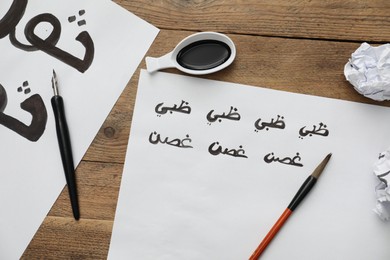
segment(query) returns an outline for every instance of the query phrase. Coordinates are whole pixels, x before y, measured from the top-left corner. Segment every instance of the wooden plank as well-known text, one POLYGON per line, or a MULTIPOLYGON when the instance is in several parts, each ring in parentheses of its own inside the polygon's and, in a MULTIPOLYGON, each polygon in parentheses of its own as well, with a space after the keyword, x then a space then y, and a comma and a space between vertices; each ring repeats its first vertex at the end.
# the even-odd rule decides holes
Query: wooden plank
POLYGON ((130 85, 129 83, 118 100, 100 129, 84 157, 83 160, 92 161, 108 162, 123 163, 127 146, 129 131, 133 108, 135 102, 136 84, 138 81, 139 70, 133 77, 130 85))
POLYGON ((113 222, 111 221, 82 220, 76 221, 71 219, 58 217, 47 217, 43 223, 21 258, 22 259, 106 259, 108 251, 113 222))
MULTIPOLYGON (((79 202, 81 219, 111 220, 111 222, 114 218, 116 206, 123 166, 122 164, 87 162, 83 161, 77 169, 76 174, 76 179, 78 186, 79 202)), ((53 206, 48 215, 51 216, 66 217, 72 219, 72 212, 69 199, 68 191, 66 186, 61 193, 56 202, 53 206)))
POLYGON ((196 31, 217 31, 227 33, 299 38, 324 39, 355 41, 367 41, 386 42, 390 41, 390 20, 388 12, 390 5, 390 0, 352 0, 348 1, 330 0, 295 0, 291 1, 277 0, 244 0, 226 1, 222 0, 192 1, 175 0, 169 1, 150 1, 136 0, 132 1, 122 0, 114 0, 138 16, 163 29, 176 29, 196 31))
POLYGON ((77 169, 76 174, 78 186, 81 217, 80 221, 74 221, 72 215, 67 188, 66 186, 62 192, 32 240, 25 252, 21 259, 105 259, 107 254, 109 245, 121 178, 123 165, 115 163, 107 163, 87 162, 83 161, 77 169))

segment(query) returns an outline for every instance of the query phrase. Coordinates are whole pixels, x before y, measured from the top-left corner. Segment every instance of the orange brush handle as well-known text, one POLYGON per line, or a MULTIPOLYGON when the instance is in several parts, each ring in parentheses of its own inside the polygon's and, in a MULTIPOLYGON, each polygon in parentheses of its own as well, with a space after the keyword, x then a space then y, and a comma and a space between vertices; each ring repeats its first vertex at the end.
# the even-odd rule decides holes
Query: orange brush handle
POLYGON ((288 219, 292 212, 289 208, 286 208, 286 209, 268 233, 260 244, 256 249, 249 259, 250 260, 257 260, 264 251, 268 245, 272 240, 274 237, 278 232, 285 222, 288 219))

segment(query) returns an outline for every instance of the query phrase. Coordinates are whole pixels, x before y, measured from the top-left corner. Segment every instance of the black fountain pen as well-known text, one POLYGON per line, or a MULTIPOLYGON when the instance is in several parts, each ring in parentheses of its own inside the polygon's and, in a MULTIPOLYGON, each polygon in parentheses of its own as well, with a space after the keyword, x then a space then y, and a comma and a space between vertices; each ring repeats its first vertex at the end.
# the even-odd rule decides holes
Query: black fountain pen
POLYGON ((65 116, 64 105, 62 97, 59 95, 58 88, 57 79, 55 71, 53 70, 52 84, 54 95, 51 100, 55 118, 57 135, 61 156, 62 161, 69 193, 71 205, 74 217, 77 221, 80 217, 78 199, 75 176, 75 170, 73 160, 71 145, 68 128, 65 116))

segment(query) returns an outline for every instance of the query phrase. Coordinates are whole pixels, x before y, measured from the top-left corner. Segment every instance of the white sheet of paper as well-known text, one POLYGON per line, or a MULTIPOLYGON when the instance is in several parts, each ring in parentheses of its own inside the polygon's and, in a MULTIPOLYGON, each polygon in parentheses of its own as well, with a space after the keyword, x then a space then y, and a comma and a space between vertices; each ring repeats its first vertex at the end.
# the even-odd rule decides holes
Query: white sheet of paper
POLYGON ((390 129, 390 109, 382 107, 285 92, 236 84, 208 80, 159 72, 151 75, 142 70, 140 77, 136 102, 109 253, 109 259, 248 259, 263 238, 287 206, 301 185, 328 153, 333 153, 332 157, 316 186, 293 214, 263 255, 267 259, 389 259, 390 226, 378 219, 371 209, 376 198, 373 187, 378 181, 372 173, 372 165, 380 151, 386 148, 390 129), (268 129, 257 130, 254 123, 259 119, 258 128, 268 125, 268 129), (206 117, 211 112, 210 119, 222 119, 211 124, 206 117), (231 105, 235 109, 229 114, 231 105), (217 141, 219 145, 210 146, 217 141), (319 122, 324 124, 320 129, 319 122))
MULTIPOLYGON (((7 104, 0 98, 1 167, 0 180, 0 259, 16 259, 20 257, 63 188, 65 180, 56 134, 53 111, 50 102, 53 92, 51 85, 52 69, 57 72, 60 93, 64 100, 67 119, 72 144, 75 166, 79 162, 151 44, 158 33, 158 29, 137 17, 109 0, 78 0, 58 1, 28 1, 24 14, 16 28, 16 39, 26 45, 30 45, 24 34, 25 24, 38 15, 45 13, 57 18, 61 27, 59 36, 54 46, 79 59, 83 59, 86 48, 74 38, 83 31, 88 33, 94 44, 94 56, 90 67, 83 73, 43 50, 27 51, 12 44, 8 32, 0 40, 0 83, 5 91, 0 91, 0 97, 7 95, 7 104), (33 118, 44 115, 43 109, 30 113, 21 109, 21 103, 28 100, 36 104, 40 102, 34 94, 39 94, 47 111, 47 121, 36 121, 44 127, 37 141, 31 141, 19 134, 20 128, 12 130, 7 115, 26 125, 27 136, 32 132, 34 127, 28 127, 33 118), (72 22, 67 21, 72 15, 76 20, 72 22), (83 19, 87 23, 78 25, 83 19)), ((52 33, 53 27, 47 22, 40 22, 34 32, 43 39, 52 33)), ((0 18, 4 18, 14 0, 1 0, 0 5, 0 18)), ((14 19, 17 11, 12 9, 14 19)), ((10 27, 0 26, 1 30, 10 27)), ((84 211, 80 208, 81 218, 84 211)))

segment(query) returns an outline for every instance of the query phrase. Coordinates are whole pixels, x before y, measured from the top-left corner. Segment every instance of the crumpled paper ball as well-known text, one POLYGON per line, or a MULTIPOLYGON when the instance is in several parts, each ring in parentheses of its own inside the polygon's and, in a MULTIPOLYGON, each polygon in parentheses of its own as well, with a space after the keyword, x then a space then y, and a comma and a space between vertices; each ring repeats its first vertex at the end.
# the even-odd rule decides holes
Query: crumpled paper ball
POLYGON ((377 203, 376 207, 374 211, 381 219, 386 221, 390 220, 390 186, 389 188, 390 182, 390 147, 379 155, 379 159, 374 165, 374 170, 373 168, 374 174, 379 178, 380 184, 376 187, 377 203))
POLYGON ((375 47, 370 46, 368 43, 362 43, 360 47, 351 55, 351 57, 344 67, 344 74, 347 80, 353 85, 355 90, 361 94, 376 101, 390 100, 390 44, 386 44, 375 47))

